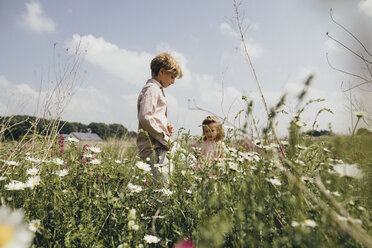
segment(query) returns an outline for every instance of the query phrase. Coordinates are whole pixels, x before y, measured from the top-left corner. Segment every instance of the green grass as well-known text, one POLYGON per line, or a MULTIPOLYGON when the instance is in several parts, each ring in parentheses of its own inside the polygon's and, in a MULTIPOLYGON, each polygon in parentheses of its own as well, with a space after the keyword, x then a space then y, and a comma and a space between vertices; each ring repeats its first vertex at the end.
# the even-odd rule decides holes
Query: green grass
POLYGON ((28 150, 18 151, 12 160, 18 162, 18 166, 6 165, 4 161, 15 147, 13 143, 2 143, 0 147, 0 176, 5 177, 0 183, 1 205, 6 205, 13 209, 23 208, 28 221, 39 219, 41 224, 33 239, 33 247, 128 247, 170 247, 186 237, 199 247, 362 247, 358 240, 341 231, 337 224, 323 208, 297 185, 303 185, 316 196, 335 210, 311 179, 320 174, 322 181, 333 197, 353 218, 362 221, 360 226, 370 238, 372 234, 371 197, 371 146, 372 140, 371 136, 340 136, 315 138, 303 137, 298 140, 300 145, 308 147, 304 150, 297 148, 290 154, 295 170, 275 156, 275 149, 255 147, 248 151, 243 147, 254 147, 243 142, 227 142, 227 156, 224 164, 215 163, 211 165, 200 164, 201 168, 193 168, 194 162, 190 148, 194 142, 186 133, 177 141, 181 146, 168 156, 174 167, 166 189, 173 193, 167 196, 151 183, 151 174, 138 168, 134 141, 125 143, 114 141, 94 145, 102 148, 102 152, 93 155, 102 162, 96 165, 91 164, 92 158, 82 159, 82 154, 92 154, 81 145, 65 142, 64 153, 60 154, 61 146, 57 141, 42 162, 27 161, 27 157, 40 158, 45 152, 37 149, 40 145, 28 150), (40 185, 22 190, 5 190, 12 179, 24 182, 31 176, 25 172, 31 168, 39 168, 40 185), (364 171, 364 179, 358 179, 331 173, 334 164, 344 163, 357 164, 364 171), (160 242, 156 244, 147 244, 143 237, 148 234, 160 237, 160 242), (143 187, 139 193, 130 193, 127 187, 129 183, 143 187), (298 179, 296 184, 286 176, 281 165, 298 179), (67 176, 61 177, 53 173, 64 168, 69 170, 67 176), (51 161, 57 157, 66 162, 61 166, 51 161), (138 226, 138 230, 131 229, 128 223, 131 219, 138 226), (128 216, 131 209, 137 210, 135 218, 128 216), (307 226, 312 220, 317 226, 307 226))

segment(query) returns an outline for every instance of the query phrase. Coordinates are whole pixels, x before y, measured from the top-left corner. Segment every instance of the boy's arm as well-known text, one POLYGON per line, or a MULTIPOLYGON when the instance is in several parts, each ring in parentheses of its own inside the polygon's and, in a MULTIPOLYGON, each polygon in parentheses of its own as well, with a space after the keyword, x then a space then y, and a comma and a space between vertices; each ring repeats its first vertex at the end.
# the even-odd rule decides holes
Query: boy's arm
POLYGON ((144 129, 146 131, 155 139, 159 141, 162 145, 168 148, 169 133, 167 127, 163 125, 164 119, 166 122, 166 117, 160 116, 157 115, 157 111, 156 107, 159 97, 156 91, 148 90, 142 97, 139 103, 140 105, 138 115, 138 119, 141 125, 144 129))

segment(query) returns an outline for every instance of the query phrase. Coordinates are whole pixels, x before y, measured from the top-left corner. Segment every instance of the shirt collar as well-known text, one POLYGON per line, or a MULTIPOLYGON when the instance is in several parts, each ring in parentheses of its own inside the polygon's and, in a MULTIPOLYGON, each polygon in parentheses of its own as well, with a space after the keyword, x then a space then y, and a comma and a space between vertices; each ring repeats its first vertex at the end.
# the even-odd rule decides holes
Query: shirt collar
POLYGON ((157 85, 162 89, 163 89, 163 86, 160 84, 161 83, 154 79, 150 79, 146 82, 150 83, 149 82, 153 83, 157 85))

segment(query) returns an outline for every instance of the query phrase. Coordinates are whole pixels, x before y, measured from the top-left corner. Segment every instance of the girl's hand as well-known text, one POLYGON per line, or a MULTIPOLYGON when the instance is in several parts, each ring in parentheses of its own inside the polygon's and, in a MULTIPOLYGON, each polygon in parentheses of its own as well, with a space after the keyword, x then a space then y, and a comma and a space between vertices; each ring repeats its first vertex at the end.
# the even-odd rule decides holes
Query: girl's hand
POLYGON ((170 135, 170 136, 174 133, 174 129, 173 125, 169 124, 167 124, 167 128, 170 135))

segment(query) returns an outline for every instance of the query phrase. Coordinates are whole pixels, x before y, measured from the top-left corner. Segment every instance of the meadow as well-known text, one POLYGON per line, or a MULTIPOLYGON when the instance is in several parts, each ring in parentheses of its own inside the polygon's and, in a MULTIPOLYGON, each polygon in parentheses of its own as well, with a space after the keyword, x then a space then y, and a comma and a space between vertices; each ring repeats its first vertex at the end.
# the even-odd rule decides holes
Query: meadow
POLYGON ((371 247, 372 222, 371 151, 372 136, 365 135, 314 137, 295 132, 296 138, 281 139, 279 144, 269 140, 255 140, 237 136, 233 130, 228 130, 225 142, 226 158, 222 161, 202 161, 197 159, 198 150, 191 148, 200 137, 194 137, 181 128, 167 156, 167 166, 158 169, 169 174, 169 181, 160 186, 153 184, 149 165, 138 159, 134 140, 113 140, 101 143, 85 144, 72 139, 65 140, 56 135, 54 140, 45 141, 42 137, 23 143, 5 141, 0 144, 0 190, 2 222, 0 228, 4 231, 0 238, 0 247, 5 247, 6 242, 19 242, 15 247, 38 247, 175 247, 227 247, 371 247), (21 215, 16 221, 9 217, 12 211, 21 215), (7 229, 11 237, 5 235, 7 229))
MULTIPOLYGON (((240 21, 238 5, 234 0, 237 25, 242 41, 243 47, 263 101, 268 118, 266 128, 257 127, 257 122, 252 116, 253 102, 242 96, 247 107, 236 115, 235 120, 242 118, 242 126, 226 127, 224 159, 217 161, 201 159, 193 145, 202 137, 193 136, 185 129, 179 129, 170 146, 166 166, 157 166, 161 172, 169 176, 161 185, 153 183, 149 165, 137 157, 137 148, 133 139, 110 140, 100 143, 87 143, 71 139, 63 139, 59 134, 60 117, 76 89, 75 85, 83 54, 78 46, 75 53, 60 70, 47 96, 40 115, 52 120, 41 135, 37 130, 38 120, 34 122, 26 134, 18 141, 5 139, 4 133, 13 127, 6 122, 0 123, 0 247, 172 247, 180 248, 193 247, 372 247, 372 134, 357 135, 357 124, 366 117, 371 124, 371 119, 364 113, 355 113, 356 124, 352 127, 349 135, 336 135, 327 130, 330 136, 314 137, 305 134, 301 116, 308 105, 325 99, 310 100, 303 104, 312 76, 305 82, 304 90, 299 94, 296 109, 288 129, 288 137, 278 139, 275 130, 275 119, 278 114, 285 113, 285 95, 272 109, 268 108, 244 40, 244 27, 240 21)), ((311 128, 317 129, 316 117, 323 112, 333 112, 323 107, 317 114, 311 128)), ((366 65, 371 76, 370 62, 358 55, 366 65)), ((358 109, 356 104, 350 111, 358 109)), ((370 77, 365 83, 371 82, 370 77)))

